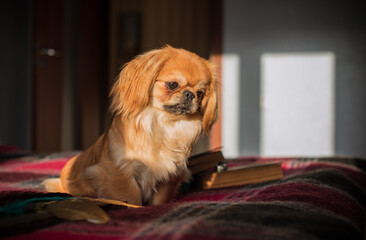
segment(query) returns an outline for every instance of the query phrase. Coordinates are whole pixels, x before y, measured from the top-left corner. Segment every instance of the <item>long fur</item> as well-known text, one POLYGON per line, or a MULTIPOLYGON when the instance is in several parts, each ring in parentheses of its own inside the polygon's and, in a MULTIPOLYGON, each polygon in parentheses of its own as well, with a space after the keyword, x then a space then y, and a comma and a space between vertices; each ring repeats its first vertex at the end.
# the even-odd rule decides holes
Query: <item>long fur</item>
POLYGON ((111 111, 115 114, 110 128, 88 149, 69 161, 63 169, 60 178, 45 180, 44 185, 48 191, 66 192, 76 196, 94 196, 124 201, 133 204, 143 205, 159 204, 169 201, 174 195, 181 181, 189 177, 186 161, 191 152, 193 145, 203 132, 209 132, 217 117, 217 82, 210 63, 194 54, 184 50, 167 46, 161 49, 154 50, 138 56, 126 65, 121 72, 111 91, 112 102, 111 111), (169 103, 179 107, 185 103, 190 110, 189 114, 175 114, 166 110, 169 103), (198 92, 197 88, 205 92, 202 100, 197 96, 188 104, 188 100, 184 99, 184 91, 198 92), (167 89, 165 82, 169 81, 179 81, 179 89, 173 90, 167 89))

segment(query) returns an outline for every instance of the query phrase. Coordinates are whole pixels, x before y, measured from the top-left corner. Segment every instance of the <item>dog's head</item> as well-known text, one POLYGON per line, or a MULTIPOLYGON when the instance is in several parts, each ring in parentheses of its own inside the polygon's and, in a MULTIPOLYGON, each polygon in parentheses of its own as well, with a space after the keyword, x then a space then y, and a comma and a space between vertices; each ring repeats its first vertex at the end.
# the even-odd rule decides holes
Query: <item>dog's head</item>
POLYGON ((163 111, 178 117, 180 116, 185 117, 192 115, 201 115, 202 119, 203 129, 208 133, 216 119, 218 112, 218 102, 217 81, 213 72, 212 65, 206 60, 200 57, 195 54, 182 49, 177 49, 170 46, 163 47, 165 48, 150 51, 138 56, 130 62, 125 65, 120 74, 119 78, 114 85, 111 92, 112 100, 111 108, 114 113, 129 117, 135 117, 144 109, 149 106, 158 110, 163 111))

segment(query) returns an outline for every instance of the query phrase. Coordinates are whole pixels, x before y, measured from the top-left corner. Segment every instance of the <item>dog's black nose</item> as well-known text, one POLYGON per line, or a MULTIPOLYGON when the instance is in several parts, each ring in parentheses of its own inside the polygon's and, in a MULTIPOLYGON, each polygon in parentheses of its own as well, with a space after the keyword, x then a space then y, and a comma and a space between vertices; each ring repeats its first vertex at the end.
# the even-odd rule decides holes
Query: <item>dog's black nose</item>
POLYGON ((191 91, 187 90, 186 89, 183 93, 183 94, 186 98, 188 100, 192 100, 196 97, 195 96, 191 91))

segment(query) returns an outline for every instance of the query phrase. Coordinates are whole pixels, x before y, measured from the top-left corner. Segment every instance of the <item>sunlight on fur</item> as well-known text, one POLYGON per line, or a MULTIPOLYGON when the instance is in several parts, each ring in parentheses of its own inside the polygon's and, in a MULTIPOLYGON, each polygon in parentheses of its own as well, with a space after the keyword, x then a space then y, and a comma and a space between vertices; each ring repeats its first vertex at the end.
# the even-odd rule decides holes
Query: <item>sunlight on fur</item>
POLYGON ((65 192, 77 196, 92 196, 123 201, 131 204, 142 205, 152 205, 165 203, 173 198, 181 182, 191 176, 187 167, 187 160, 192 150, 193 145, 204 132, 208 133, 217 119, 218 107, 217 81, 211 65, 208 61, 186 50, 166 46, 160 49, 150 51, 138 56, 125 65, 111 91, 111 111, 115 115, 111 125, 103 135, 88 149, 69 161, 63 169, 59 179, 48 179, 43 184, 47 191, 65 192))

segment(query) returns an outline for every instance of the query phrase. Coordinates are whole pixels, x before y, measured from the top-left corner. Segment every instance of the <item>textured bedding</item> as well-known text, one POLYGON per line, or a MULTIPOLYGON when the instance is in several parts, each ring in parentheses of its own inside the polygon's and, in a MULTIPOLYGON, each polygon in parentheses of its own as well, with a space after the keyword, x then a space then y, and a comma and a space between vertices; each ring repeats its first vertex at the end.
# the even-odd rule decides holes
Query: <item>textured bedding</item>
POLYGON ((232 188, 209 190, 192 190, 179 194, 174 201, 163 205, 138 208, 125 208, 118 206, 108 205, 104 209, 112 219, 107 224, 95 224, 85 221, 70 221, 51 216, 42 216, 36 212, 8 213, 2 211, 10 204, 20 200, 49 197, 66 197, 61 194, 46 194, 37 186, 47 177, 57 176, 64 165, 74 154, 64 154, 45 157, 27 157, 9 160, 1 160, 0 166, 0 237, 12 239, 176 239, 294 239, 365 239, 366 215, 366 173, 353 165, 364 164, 362 160, 357 161, 339 158, 332 162, 321 159, 288 159, 244 158, 233 160, 234 164, 245 164, 261 162, 281 161, 285 177, 281 180, 232 188))

